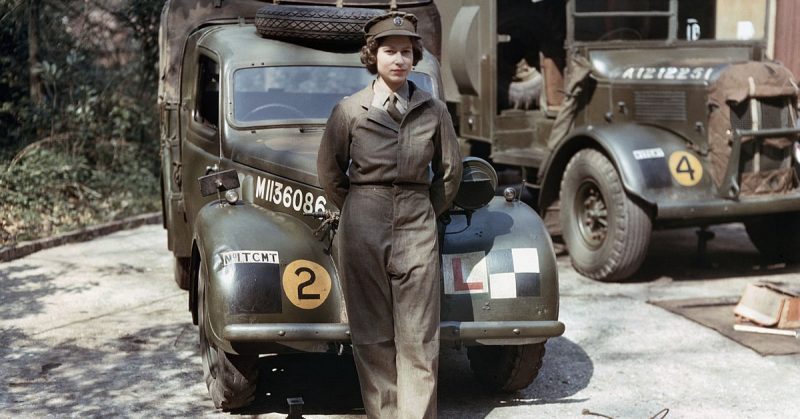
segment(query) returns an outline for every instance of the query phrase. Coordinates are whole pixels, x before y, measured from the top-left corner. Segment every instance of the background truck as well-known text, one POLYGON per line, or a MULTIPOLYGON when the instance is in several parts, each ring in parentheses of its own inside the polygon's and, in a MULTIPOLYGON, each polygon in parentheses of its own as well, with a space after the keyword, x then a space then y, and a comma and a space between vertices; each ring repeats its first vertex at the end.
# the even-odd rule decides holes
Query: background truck
MULTIPOLYGON (((238 409, 254 400, 259 369, 259 355, 298 352, 349 353, 349 328, 338 273, 337 209, 327 202, 316 173, 317 150, 331 109, 341 98, 356 92, 374 80, 360 61, 364 22, 394 6, 417 15, 428 50, 409 78, 436 97, 444 97, 436 56, 438 14, 431 0, 283 2, 279 5, 253 0, 168 0, 161 18, 160 91, 164 225, 168 232, 168 246, 175 256, 175 280, 188 291, 189 309, 198 328, 204 378, 217 408, 238 409)), ((559 295, 557 268, 552 243, 540 217, 509 190, 504 197, 494 196, 498 176, 486 161, 467 157, 459 193, 440 230, 442 272, 441 300, 441 337, 443 346, 465 347, 475 376, 490 388, 507 391, 528 387, 541 368, 546 339, 563 334, 564 324, 558 321, 559 295)))
MULTIPOLYGON (((577 272, 600 281, 631 279, 645 258, 652 229, 743 221, 753 243, 768 261, 797 262, 800 258, 800 148, 796 126, 798 86, 789 70, 767 58, 763 39, 726 39, 723 14, 714 1, 644 0, 437 0, 442 20, 443 76, 447 101, 461 137, 472 154, 488 157, 498 166, 521 168, 522 182, 534 192, 538 208, 553 233, 562 235, 577 272)), ((739 38, 751 38, 762 31, 756 22, 736 22, 739 38)), ((767 7, 768 2, 755 1, 749 7, 767 7)), ((702 241, 711 235, 707 232, 699 236, 702 241)))

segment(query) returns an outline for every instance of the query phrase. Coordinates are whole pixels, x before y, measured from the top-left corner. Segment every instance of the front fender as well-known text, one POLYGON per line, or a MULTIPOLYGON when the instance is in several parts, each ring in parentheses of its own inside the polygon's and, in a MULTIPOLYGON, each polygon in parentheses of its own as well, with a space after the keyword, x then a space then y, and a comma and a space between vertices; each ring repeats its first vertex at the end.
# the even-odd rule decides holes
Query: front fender
POLYGON ((711 178, 708 157, 700 155, 691 149, 688 141, 673 132, 654 126, 631 123, 620 123, 601 126, 588 126, 574 130, 568 139, 562 142, 552 155, 545 168, 543 184, 551 192, 543 194, 549 198, 549 202, 541 202, 548 205, 553 200, 552 191, 557 190, 562 175, 568 161, 578 150, 588 147, 598 148, 608 156, 617 169, 624 187, 628 193, 636 196, 656 207, 661 203, 680 201, 694 201, 713 198, 716 190, 711 178), (693 170, 691 182, 683 182, 683 178, 677 179, 670 167, 670 159, 674 154, 673 164, 680 161, 685 152, 692 157, 687 157, 689 166, 681 165, 681 169, 688 168, 693 170))
POLYGON ((519 201, 507 202, 503 197, 495 197, 489 205, 474 212, 468 228, 466 217, 455 215, 446 229, 442 247, 443 296, 442 313, 442 322, 455 321, 503 321, 507 322, 520 321, 557 320, 559 299, 558 272, 552 242, 541 218, 527 205, 519 201))
POLYGON ((331 256, 326 252, 325 244, 319 241, 308 226, 290 215, 272 211, 246 203, 224 206, 216 202, 203 207, 197 214, 195 229, 195 239, 206 274, 205 282, 197 285, 204 288, 206 308, 206 324, 207 336, 219 347, 226 351, 233 351, 231 343, 222 338, 224 326, 232 324, 287 323, 337 323, 342 321, 343 301, 337 273, 331 256))

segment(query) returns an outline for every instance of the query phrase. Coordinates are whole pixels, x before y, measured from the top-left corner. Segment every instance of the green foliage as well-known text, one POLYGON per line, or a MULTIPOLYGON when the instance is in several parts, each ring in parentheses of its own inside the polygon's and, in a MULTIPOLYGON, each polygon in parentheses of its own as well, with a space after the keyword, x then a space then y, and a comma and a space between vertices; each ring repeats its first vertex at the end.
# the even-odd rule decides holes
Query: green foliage
MULTIPOLYGON (((156 198, 158 179, 150 169, 134 164, 121 164, 114 170, 100 169, 90 164, 85 156, 77 155, 53 147, 36 149, 4 173, 0 174, 0 192, 5 197, 0 205, 3 218, 0 222, 0 239, 5 243, 27 240, 138 213, 157 210, 159 203, 156 198)), ((134 144, 114 145, 114 152, 119 160, 135 161, 141 153, 134 144)))
POLYGON ((0 246, 158 208, 159 204, 157 87, 158 19, 164 0, 0 0, 0 215, 0 246))

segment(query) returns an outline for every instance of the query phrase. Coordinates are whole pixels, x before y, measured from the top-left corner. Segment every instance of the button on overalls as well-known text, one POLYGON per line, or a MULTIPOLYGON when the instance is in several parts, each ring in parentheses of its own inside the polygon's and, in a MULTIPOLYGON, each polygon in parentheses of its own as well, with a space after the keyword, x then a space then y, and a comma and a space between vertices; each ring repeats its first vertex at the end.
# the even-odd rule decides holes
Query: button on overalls
POLYGON ((447 209, 457 190, 461 175, 461 159, 455 134, 445 105, 409 82, 410 95, 408 109, 399 124, 385 110, 371 106, 373 91, 371 86, 341 101, 332 112, 322 140, 318 157, 318 177, 329 199, 342 210, 339 228, 339 265, 361 390, 367 415, 372 418, 427 418, 436 416, 436 381, 439 347, 440 277, 436 217, 447 209))

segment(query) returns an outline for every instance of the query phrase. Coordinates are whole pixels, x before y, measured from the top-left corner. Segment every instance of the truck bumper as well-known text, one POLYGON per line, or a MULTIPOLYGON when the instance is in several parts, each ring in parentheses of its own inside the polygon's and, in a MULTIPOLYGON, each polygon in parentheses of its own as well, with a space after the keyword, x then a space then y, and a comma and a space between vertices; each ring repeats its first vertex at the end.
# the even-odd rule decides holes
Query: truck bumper
MULTIPOLYGON (((800 134, 800 128, 783 128, 785 129, 734 130, 730 160, 726 172, 719 189, 730 196, 719 196, 712 199, 673 200, 657 203, 657 218, 667 220, 675 220, 705 218, 715 219, 738 218, 755 215, 800 211, 800 190, 796 189, 784 194, 772 194, 742 197, 739 193, 740 159, 743 138, 749 137, 757 140, 780 137, 792 137, 796 140, 800 134)), ((796 171, 800 162, 800 158, 796 154, 790 158, 796 171)), ((796 142, 790 147, 798 147, 796 142)))
MULTIPOLYGON (((350 342, 350 336, 349 325, 342 323, 274 323, 272 324, 233 324, 225 326, 223 333, 223 338, 233 343, 307 342, 311 341, 332 342, 350 342)), ((558 321, 518 321, 472 322, 444 321, 440 325, 440 339, 453 341, 464 340, 468 341, 491 340, 526 340, 539 338, 544 339, 562 335, 565 329, 564 324, 558 321)))
POLYGON ((800 211, 800 192, 795 192, 779 195, 770 195, 747 197, 742 197, 736 200, 732 199, 715 199, 699 201, 675 201, 664 203, 659 203, 657 207, 657 218, 665 220, 675 220, 705 218, 719 219, 785 212, 800 211))

